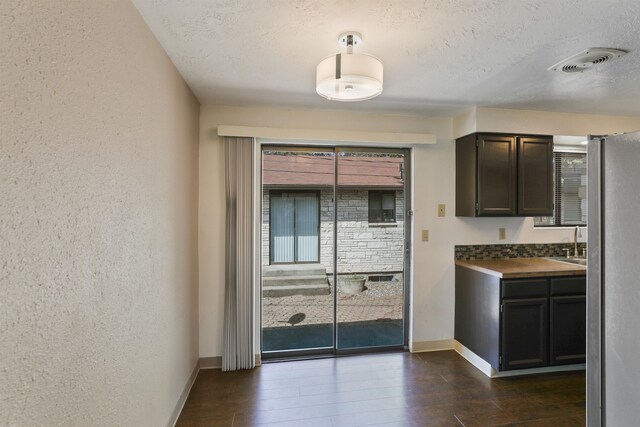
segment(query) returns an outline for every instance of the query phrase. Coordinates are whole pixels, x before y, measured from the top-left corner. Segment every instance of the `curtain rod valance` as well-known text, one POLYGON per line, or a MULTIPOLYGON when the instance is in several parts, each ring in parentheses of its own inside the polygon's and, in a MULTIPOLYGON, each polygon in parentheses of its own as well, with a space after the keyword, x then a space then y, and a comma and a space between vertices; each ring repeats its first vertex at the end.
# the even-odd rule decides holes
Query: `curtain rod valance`
POLYGON ((434 134, 411 133, 375 132, 319 129, 306 129, 284 128, 219 125, 217 131, 218 136, 224 136, 247 137, 290 140, 333 141, 371 143, 389 143, 415 145, 436 144, 436 138, 434 134))

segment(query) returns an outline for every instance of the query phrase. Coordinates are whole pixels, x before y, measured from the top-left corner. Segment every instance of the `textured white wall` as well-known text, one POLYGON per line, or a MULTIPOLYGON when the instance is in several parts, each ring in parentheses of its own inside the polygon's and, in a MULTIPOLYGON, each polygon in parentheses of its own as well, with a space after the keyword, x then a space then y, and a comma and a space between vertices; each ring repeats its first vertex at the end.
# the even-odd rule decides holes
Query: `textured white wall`
POLYGON ((0 416, 0 425, 161 426, 166 424, 198 359, 197 209, 199 104, 131 3, 127 0, 77 1, 26 1, 4 0, 0 3, 0 416))
MULTIPOLYGON (((455 218, 455 145, 453 141, 454 126, 460 127, 464 119, 455 121, 449 117, 428 117, 417 115, 401 115, 257 107, 202 106, 201 111, 200 134, 200 257, 205 260, 200 267, 200 353, 202 357, 221 355, 223 314, 224 278, 224 236, 225 206, 223 145, 216 133, 217 125, 269 126, 273 127, 365 131, 430 133, 437 136, 438 144, 428 146, 419 146, 413 149, 413 198, 414 218, 412 322, 411 341, 416 342, 453 339, 454 319, 454 246, 468 244, 526 243, 565 242, 572 238, 572 229, 534 229, 532 218, 455 218), (447 205, 447 215, 443 218, 437 216, 437 206, 440 202, 447 205), (429 229, 430 242, 421 242, 420 229, 429 229), (499 227, 506 227, 507 240, 498 241, 499 227)), ((584 135, 601 130, 603 122, 624 130, 633 119, 621 118, 612 122, 610 117, 590 116, 574 114, 544 126, 547 132, 560 135, 584 135)), ((506 110, 507 117, 517 118, 519 124, 528 129, 535 128, 540 120, 547 120, 555 114, 547 113, 506 110)), ((499 117, 498 111, 492 122, 506 124, 508 119, 499 117)))

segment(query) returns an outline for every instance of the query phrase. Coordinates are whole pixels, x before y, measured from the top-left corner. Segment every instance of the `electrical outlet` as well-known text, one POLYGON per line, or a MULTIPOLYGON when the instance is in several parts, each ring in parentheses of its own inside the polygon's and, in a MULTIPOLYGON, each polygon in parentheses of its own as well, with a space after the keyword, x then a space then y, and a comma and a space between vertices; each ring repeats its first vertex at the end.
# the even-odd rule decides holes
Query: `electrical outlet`
POLYGON ((428 241, 429 239, 429 230, 425 229, 421 231, 421 237, 422 241, 428 241))
POLYGON ((439 204, 438 207, 438 216, 441 217, 445 217, 446 211, 446 205, 444 204, 439 204))
POLYGON ((506 229, 504 228, 499 228, 499 240, 505 240, 506 238, 506 229))

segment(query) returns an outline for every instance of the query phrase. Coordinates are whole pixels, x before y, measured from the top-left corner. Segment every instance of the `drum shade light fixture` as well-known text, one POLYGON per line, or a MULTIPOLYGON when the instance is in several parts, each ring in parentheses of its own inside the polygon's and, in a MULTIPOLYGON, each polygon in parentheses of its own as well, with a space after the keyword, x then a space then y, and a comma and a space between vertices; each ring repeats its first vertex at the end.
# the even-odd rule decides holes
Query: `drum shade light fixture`
POLYGON ((371 99, 381 94, 383 89, 383 65, 380 60, 370 55, 361 53, 353 53, 353 49, 362 43, 362 35, 356 32, 349 32, 339 35, 338 44, 346 49, 346 54, 339 53, 325 58, 318 64, 316 74, 316 90, 318 94, 330 100, 346 102, 361 101, 371 99))

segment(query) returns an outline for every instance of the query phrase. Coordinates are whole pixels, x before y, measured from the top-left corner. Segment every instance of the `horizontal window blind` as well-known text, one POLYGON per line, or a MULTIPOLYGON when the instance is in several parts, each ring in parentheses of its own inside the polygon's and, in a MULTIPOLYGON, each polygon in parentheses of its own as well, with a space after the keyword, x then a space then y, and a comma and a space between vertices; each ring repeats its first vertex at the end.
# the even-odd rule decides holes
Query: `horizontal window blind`
POLYGON ((587 158, 586 153, 564 152, 554 152, 554 167, 555 171, 554 184, 554 215, 551 217, 538 217, 534 218, 534 225, 539 226, 569 226, 578 225, 582 226, 586 225, 587 219, 587 205, 586 194, 587 172, 587 158))

